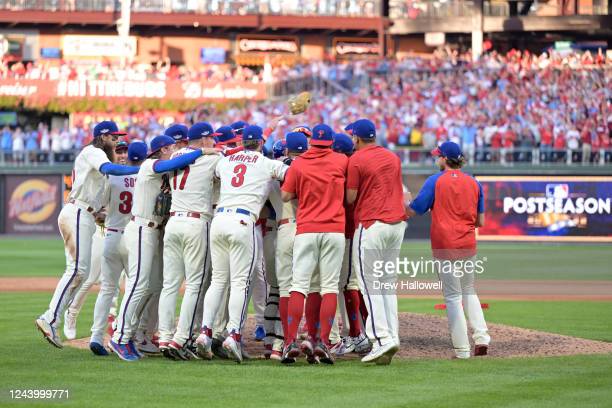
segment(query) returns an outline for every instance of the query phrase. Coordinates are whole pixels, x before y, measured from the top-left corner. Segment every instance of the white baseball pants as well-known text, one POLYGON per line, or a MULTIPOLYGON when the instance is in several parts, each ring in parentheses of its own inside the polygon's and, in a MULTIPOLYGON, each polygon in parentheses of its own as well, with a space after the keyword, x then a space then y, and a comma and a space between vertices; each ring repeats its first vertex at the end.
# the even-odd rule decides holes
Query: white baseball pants
POLYGON ((68 312, 73 315, 78 315, 84 304, 89 291, 93 286, 99 282, 101 275, 101 266, 104 247, 105 235, 104 228, 97 225, 95 232, 92 237, 92 244, 90 270, 89 276, 77 292, 74 298, 68 308, 68 312))
POLYGON ((65 311, 84 281, 88 278, 90 270, 92 243, 92 237, 96 229, 95 218, 87 210, 74 204, 69 203, 64 206, 59 215, 58 224, 64 242, 66 261, 65 271, 57 285, 48 308, 41 317, 53 327, 57 327, 65 311))
MULTIPOLYGON (((473 271, 465 273, 461 262, 438 260, 443 263, 448 262, 449 268, 442 268, 438 273, 442 286, 447 312, 449 329, 455 353, 462 356, 469 356, 471 347, 469 342, 466 319, 472 329, 474 343, 480 345, 488 345, 490 341, 488 329, 481 306, 480 301, 475 291, 473 271)), ((461 261, 471 261, 473 266, 474 257, 461 261)))
POLYGON ((119 290, 119 283, 122 271, 129 270, 128 257, 128 252, 126 247, 123 233, 120 231, 111 231, 107 230, 105 238, 101 266, 101 284, 94 308, 93 324, 91 329, 92 333, 91 341, 95 341, 102 344, 103 339, 107 323, 107 318, 115 297, 119 290))
MULTIPOLYGON (((399 327, 397 307, 397 296, 394 291, 383 291, 373 292, 375 277, 373 271, 373 254, 382 254, 386 260, 395 260, 399 256, 406 226, 405 221, 394 224, 388 224, 377 221, 366 229, 360 224, 355 233, 353 243, 353 270, 357 273, 358 281, 368 312, 368 316, 365 327, 367 335, 372 342, 382 346, 394 341, 399 346, 399 327)), ((392 278, 396 280, 396 273, 392 278)))
POLYGON ((341 265, 345 247, 345 241, 344 234, 340 233, 305 233, 296 235, 293 249, 294 257, 292 281, 290 292, 297 291, 307 296, 311 287, 311 281, 314 275, 317 282, 313 282, 312 286, 320 289, 321 296, 328 293, 338 293, 338 289, 341 265), (318 280, 314 274, 317 269, 318 266, 318 280))
POLYGON ((173 340, 181 346, 185 346, 187 341, 191 339, 195 321, 195 316, 201 290, 204 283, 205 273, 205 266, 207 262, 210 222, 209 218, 202 218, 178 217, 174 216, 170 218, 165 228, 164 241, 164 248, 163 287, 161 291, 159 303, 159 325, 160 341, 169 342, 173 340), (180 287, 184 279, 185 283, 185 291, 182 302, 178 323, 175 327, 175 309, 180 287))
POLYGON ((160 230, 139 224, 131 220, 126 227, 124 237, 128 251, 128 265, 126 289, 117 318, 117 324, 113 339, 115 343, 125 344, 131 339, 137 329, 140 317, 144 309, 150 301, 155 301, 156 293, 158 297, 161 286, 161 255, 159 249, 159 242, 160 230))
POLYGON ((214 216, 211 227, 211 240, 212 272, 211 285, 205 296, 203 319, 202 323, 203 327, 211 328, 221 304, 225 288, 230 287, 228 310, 229 318, 227 329, 228 333, 240 334, 247 316, 249 289, 257 258, 257 251, 255 223, 251 217, 236 213, 219 213, 214 216))

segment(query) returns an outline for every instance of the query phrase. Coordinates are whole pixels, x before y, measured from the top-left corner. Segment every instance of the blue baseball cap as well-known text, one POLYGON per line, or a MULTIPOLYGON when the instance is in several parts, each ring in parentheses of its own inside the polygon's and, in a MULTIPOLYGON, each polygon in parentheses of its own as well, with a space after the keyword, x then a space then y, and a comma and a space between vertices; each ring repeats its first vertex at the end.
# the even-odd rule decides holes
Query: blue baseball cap
POLYGON ((302 133, 306 136, 308 137, 312 137, 312 130, 309 126, 305 125, 301 125, 294 127, 292 130, 292 132, 298 132, 302 133))
POLYGON ((287 149, 292 152, 303 152, 308 150, 308 140, 305 134, 298 132, 291 132, 286 135, 286 141, 287 149))
POLYGON ((173 124, 165 130, 164 134, 168 136, 171 136, 175 141, 186 140, 188 139, 188 127, 182 124, 173 124))
POLYGON ((459 145, 455 143, 450 141, 446 141, 431 151, 432 155, 446 158, 451 159, 460 159, 463 155, 462 151, 459 145))
POLYGON ((283 156, 287 147, 286 141, 284 140, 277 140, 273 145, 272 149, 274 158, 278 158, 283 156))
POLYGON ((354 144, 350 136, 343 133, 336 133, 334 136, 334 140, 332 145, 332 149, 337 152, 345 154, 349 154, 353 153, 354 149, 354 144))
POLYGON ((147 145, 143 142, 137 141, 129 144, 128 149, 128 159, 133 162, 138 162, 144 160, 147 156, 147 145))
POLYGON ((188 140, 196 140, 200 139, 204 137, 214 137, 220 135, 215 132, 213 128, 209 123, 205 122, 198 122, 191 127, 188 132, 188 140))
POLYGON ((107 135, 124 135, 128 134, 124 132, 120 132, 116 123, 112 121, 102 121, 95 126, 93 130, 93 134, 94 138, 97 137, 107 135))
POLYGON ((353 124, 355 123, 351 123, 347 125, 344 129, 349 135, 352 135, 353 133, 353 124))
POLYGON ((351 124, 352 135, 365 139, 375 139, 376 135, 376 130, 375 126, 373 122, 367 119, 359 119, 351 124))
POLYGON ((154 138, 153 138, 150 145, 151 147, 149 155, 150 156, 152 155, 164 147, 176 144, 175 140, 171 137, 166 135, 161 135, 154 138))
POLYGON ((236 136, 234 131, 231 126, 223 126, 219 128, 214 132, 218 135, 217 139, 217 143, 221 145, 224 144, 240 142, 240 138, 236 136))
POLYGON ((120 141, 118 141, 115 146, 115 152, 122 150, 124 150, 128 149, 128 143, 122 140, 120 141))
POLYGON ((241 120, 231 124, 231 127, 237 135, 242 135, 244 130, 250 125, 246 122, 241 120))
POLYGON ((312 133, 313 134, 311 139, 310 144, 314 146, 331 146, 333 142, 333 137, 334 133, 331 127, 325 124, 319 124, 314 127, 312 133))
POLYGON ((252 140, 263 140, 263 132, 262 128, 256 125, 250 125, 243 129, 242 138, 243 141, 252 140))

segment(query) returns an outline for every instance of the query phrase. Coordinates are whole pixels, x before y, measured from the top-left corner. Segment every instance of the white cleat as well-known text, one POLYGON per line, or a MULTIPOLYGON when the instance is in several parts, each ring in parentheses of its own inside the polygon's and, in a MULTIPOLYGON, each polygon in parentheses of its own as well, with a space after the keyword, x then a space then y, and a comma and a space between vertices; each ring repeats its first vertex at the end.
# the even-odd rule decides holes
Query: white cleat
POLYGON ((135 343, 138 350, 139 351, 146 354, 156 354, 160 353, 160 350, 146 335, 142 340, 135 343))
POLYGON ((356 337, 349 337, 352 344, 352 351, 359 354, 367 353, 371 351, 372 347, 366 335, 362 333, 356 337))
POLYGON ((382 346, 375 346, 370 353, 360 360, 365 363, 374 362, 378 364, 386 365, 390 363, 393 356, 399 349, 399 346, 394 342, 390 342, 382 346))
POLYGON ((76 337, 77 330, 76 326, 78 314, 74 314, 69 312, 69 310, 66 310, 64 316, 64 322, 63 331, 66 339, 70 340, 74 340, 76 337))
POLYGON ((241 346, 232 336, 228 336, 224 341, 222 345, 224 349, 228 352, 229 356, 234 359, 237 363, 241 363, 243 360, 241 346))
POLYGON ((461 359, 463 360, 468 359, 472 356, 471 355, 470 351, 464 352, 458 352, 458 350, 455 354, 455 358, 457 359, 461 359))
POLYGON ((63 345, 61 341, 60 337, 57 333, 56 329, 52 326, 45 320, 41 317, 35 320, 35 324, 37 328, 43 335, 48 342, 54 346, 58 348, 63 348, 63 345))
POLYGON ((206 335, 202 333, 198 337, 195 342, 198 356, 199 356, 203 359, 208 360, 212 360, 213 356, 212 347, 212 339, 206 335))

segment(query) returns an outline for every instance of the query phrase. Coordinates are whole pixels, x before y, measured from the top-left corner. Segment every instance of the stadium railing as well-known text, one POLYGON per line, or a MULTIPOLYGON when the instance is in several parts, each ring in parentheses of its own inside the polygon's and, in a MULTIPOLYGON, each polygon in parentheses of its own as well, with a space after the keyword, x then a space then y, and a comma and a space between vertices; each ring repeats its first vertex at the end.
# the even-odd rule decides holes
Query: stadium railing
MULTIPOLYGON (((590 166, 597 167, 610 166, 612 162, 612 148, 604 149, 594 149, 589 159, 583 160, 583 154, 582 149, 563 149, 519 147, 511 148, 498 148, 483 147, 474 149, 473 154, 469 154, 469 149, 465 149, 468 164, 483 166, 491 165, 512 167, 513 166, 590 166)), ((1 152, 0 157, 0 168, 31 167, 42 167, 68 164, 72 163, 78 153, 77 149, 65 151, 54 152, 35 150, 20 152, 1 152)), ((420 147, 400 147, 396 146, 391 148, 398 156, 405 167, 412 167, 430 164, 432 163, 431 149, 420 147)))

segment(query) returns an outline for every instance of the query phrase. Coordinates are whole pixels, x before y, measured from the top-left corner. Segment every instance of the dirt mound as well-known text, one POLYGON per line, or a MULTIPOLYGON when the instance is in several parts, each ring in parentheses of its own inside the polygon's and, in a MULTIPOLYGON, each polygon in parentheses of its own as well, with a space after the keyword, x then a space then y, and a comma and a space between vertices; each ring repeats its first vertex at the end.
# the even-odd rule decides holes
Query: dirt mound
MULTIPOLYGON (((489 351, 490 356, 498 358, 519 357, 557 356, 564 355, 612 353, 612 343, 602 342, 497 324, 489 324, 490 333, 492 340, 489 351)), ((401 346, 398 356, 404 358, 421 358, 450 359, 453 355, 446 318, 442 317, 420 314, 408 313, 399 313, 401 346)), ((255 326, 254 318, 250 316, 247 322, 245 333, 247 351, 253 358, 261 358, 264 350, 262 342, 252 342, 252 336, 255 326)), ((88 348, 89 337, 65 342, 66 345, 79 348, 88 348)), ((357 358, 358 356, 352 355, 344 358, 357 358)))

